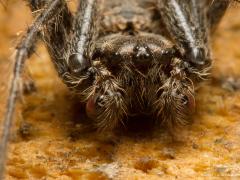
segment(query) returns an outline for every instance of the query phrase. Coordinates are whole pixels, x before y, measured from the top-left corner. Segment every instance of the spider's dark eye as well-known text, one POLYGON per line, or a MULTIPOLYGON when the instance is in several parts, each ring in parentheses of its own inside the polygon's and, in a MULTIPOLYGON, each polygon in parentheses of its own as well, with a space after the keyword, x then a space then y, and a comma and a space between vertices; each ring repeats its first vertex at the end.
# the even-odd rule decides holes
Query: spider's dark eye
POLYGON ((136 65, 140 65, 149 64, 151 62, 151 58, 152 54, 148 46, 144 45, 140 46, 141 45, 136 45, 133 50, 134 52, 134 56, 133 60, 136 65))
POLYGON ((148 58, 150 55, 150 51, 148 47, 146 46, 136 46, 134 47, 135 57, 143 59, 148 58))
POLYGON ((118 52, 113 53, 110 51, 102 51, 99 49, 95 49, 92 55, 92 59, 93 61, 95 60, 99 60, 107 66, 110 67, 114 67, 119 65, 122 60, 122 57, 120 53, 118 52))

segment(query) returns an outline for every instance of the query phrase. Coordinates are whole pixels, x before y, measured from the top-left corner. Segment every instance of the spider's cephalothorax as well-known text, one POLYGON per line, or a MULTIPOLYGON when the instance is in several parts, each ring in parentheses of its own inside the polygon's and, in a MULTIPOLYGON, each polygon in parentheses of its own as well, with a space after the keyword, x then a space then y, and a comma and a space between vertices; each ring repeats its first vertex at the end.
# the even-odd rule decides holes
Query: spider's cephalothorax
MULTIPOLYGON (((28 33, 24 41, 19 46, 18 61, 22 61, 32 53, 33 44, 39 32, 48 49, 59 75, 67 86, 78 94, 82 101, 86 103, 86 112, 93 120, 95 125, 102 130, 106 129, 111 130, 121 123, 129 116, 142 113, 151 115, 156 122, 165 123, 171 129, 178 124, 186 124, 188 120, 188 115, 194 111, 194 86, 207 75, 211 62, 209 47, 209 32, 213 31, 230 3, 230 0, 211 1, 207 0, 200 1, 196 0, 127 0, 106 1, 100 0, 80 0, 75 16, 70 12, 64 0, 56 0, 52 1, 42 0, 36 1, 28 0, 32 11, 43 10, 37 17, 36 23, 28 33)), ((17 62, 15 73, 21 73, 21 66, 17 62)), ((17 74, 12 85, 18 80, 17 74)), ((9 101, 15 101, 14 95, 9 101)))
MULTIPOLYGON (((90 43, 87 52, 87 57, 82 57, 75 52, 70 52, 66 58, 68 63, 69 71, 65 70, 62 76, 67 85, 78 93, 83 101, 86 102, 86 111, 88 116, 92 118, 99 129, 112 129, 124 121, 125 117, 130 115, 143 113, 151 115, 160 124, 164 123, 171 129, 179 124, 186 124, 188 121, 187 116, 194 111, 194 81, 205 75, 209 65, 208 46, 202 41, 208 41, 207 33, 197 34, 189 34, 191 42, 184 47, 172 42, 174 38, 170 41, 163 29, 168 28, 161 26, 162 22, 158 21, 162 14, 156 12, 152 7, 154 5, 145 1, 138 1, 132 0, 127 2, 123 1, 110 2, 106 2, 99 19, 95 19, 95 23, 99 25, 98 31, 94 38, 94 42, 90 43), (187 46, 192 46, 194 49, 187 49, 187 46), (159 31, 155 30, 156 26, 158 26, 159 31), (157 32, 163 32, 158 35, 157 32), (198 39, 203 36, 202 40, 198 39)), ((159 7, 165 8, 159 2, 159 7)), ((170 7, 165 10, 170 10, 170 7)))
MULTIPOLYGON (((171 129, 179 125, 188 123, 188 115, 194 111, 194 85, 207 75, 211 63, 210 52, 208 47, 209 35, 209 27, 214 27, 223 13, 215 17, 210 17, 212 11, 224 12, 229 3, 223 0, 220 4, 216 2, 211 3, 207 0, 199 2, 194 0, 184 2, 176 0, 167 1, 141 0, 103 1, 97 0, 80 1, 75 19, 67 9, 66 4, 62 1, 62 9, 58 17, 49 20, 44 29, 43 37, 58 72, 60 76, 69 88, 75 91, 86 104, 86 112, 99 130, 112 130, 120 124, 129 116, 142 113, 151 115, 156 122, 165 124, 171 129)), ((43 6, 43 1, 30 3, 31 7, 34 10, 43 6)))
POLYGON ((111 34, 97 40, 92 56, 93 67, 96 67, 96 74, 92 83, 87 90, 80 93, 87 102, 87 113, 95 120, 99 128, 113 128, 119 124, 125 116, 136 114, 146 113, 152 115, 156 120, 156 122, 164 122, 171 126, 178 124, 184 124, 186 119, 186 115, 194 109, 193 86, 192 80, 188 78, 185 66, 181 58, 181 54, 174 44, 162 36, 148 33, 143 33, 139 32, 133 35, 111 34))

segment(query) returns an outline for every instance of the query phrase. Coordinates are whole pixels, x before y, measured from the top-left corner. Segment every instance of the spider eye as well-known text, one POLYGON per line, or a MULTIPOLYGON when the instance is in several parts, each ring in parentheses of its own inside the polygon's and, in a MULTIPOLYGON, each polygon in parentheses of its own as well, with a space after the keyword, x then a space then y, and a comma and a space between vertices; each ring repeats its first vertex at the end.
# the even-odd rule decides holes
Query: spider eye
POLYGON ((148 46, 144 45, 136 45, 133 50, 134 52, 134 58, 133 60, 136 65, 140 65, 149 64, 151 62, 151 58, 152 54, 148 46))

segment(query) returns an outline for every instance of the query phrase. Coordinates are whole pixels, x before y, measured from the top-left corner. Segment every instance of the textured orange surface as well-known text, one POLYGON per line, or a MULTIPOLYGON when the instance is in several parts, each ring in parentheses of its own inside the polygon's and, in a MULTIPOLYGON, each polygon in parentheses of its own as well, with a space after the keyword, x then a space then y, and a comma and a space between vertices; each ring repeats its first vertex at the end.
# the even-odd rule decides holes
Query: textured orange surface
MULTIPOLYGON (((240 177, 240 91, 232 89, 227 77, 240 78, 240 7, 232 7, 225 16, 214 37, 213 45, 214 61, 212 73, 214 80, 210 80, 200 88, 197 97, 197 110, 193 118, 193 124, 181 130, 178 137, 179 141, 173 141, 169 134, 163 130, 156 130, 149 132, 120 132, 115 144, 101 140, 96 132, 84 132, 81 123, 83 118, 76 113, 75 100, 58 78, 44 47, 40 45, 31 59, 27 62, 27 68, 36 84, 37 91, 22 98, 16 116, 9 147, 6 171, 6 179, 94 179, 170 179, 177 178, 182 179, 224 177, 240 177)), ((11 0, 5 10, 0 4, 0 86, 1 97, 0 114, 4 111, 4 104, 7 92, 5 87, 8 82, 6 77, 9 77, 11 66, 11 56, 18 37, 31 21, 31 15, 24 2, 11 0)))

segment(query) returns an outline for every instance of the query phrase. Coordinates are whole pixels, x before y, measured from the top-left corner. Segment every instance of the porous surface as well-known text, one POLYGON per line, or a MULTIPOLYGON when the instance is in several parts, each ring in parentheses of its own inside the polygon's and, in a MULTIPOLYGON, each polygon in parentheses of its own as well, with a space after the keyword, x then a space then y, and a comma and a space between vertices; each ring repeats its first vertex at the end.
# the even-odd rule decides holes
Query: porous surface
MULTIPOLYGON (((214 36, 213 45, 214 60, 211 79, 198 90, 196 113, 192 116, 193 124, 182 129, 178 134, 177 140, 173 140, 165 130, 125 131, 119 132, 113 141, 106 141, 99 133, 84 130, 82 123, 84 117, 76 111, 83 108, 77 106, 77 101, 58 78, 44 46, 39 44, 36 52, 27 63, 27 69, 30 73, 35 83, 37 90, 30 94, 21 97, 16 114, 8 151, 5 179, 60 179, 64 180, 77 179, 170 179, 178 178, 183 179, 210 179, 240 177, 240 83, 236 81, 240 78, 240 7, 235 6, 230 8, 214 36)), ((0 4, 0 99, 0 117, 2 123, 4 108, 7 92, 6 86, 11 73, 12 56, 15 44, 26 28, 31 22, 31 14, 23 1, 11 0, 6 4, 6 8, 0 4)))

